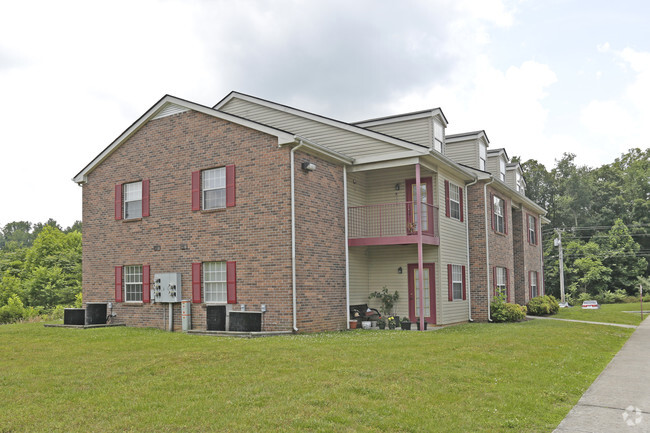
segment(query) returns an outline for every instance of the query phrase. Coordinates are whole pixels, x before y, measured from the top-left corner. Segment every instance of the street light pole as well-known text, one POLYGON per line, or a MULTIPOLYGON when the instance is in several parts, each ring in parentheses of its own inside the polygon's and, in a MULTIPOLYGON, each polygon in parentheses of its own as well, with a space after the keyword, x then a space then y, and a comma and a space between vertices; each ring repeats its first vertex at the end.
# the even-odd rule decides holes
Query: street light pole
POLYGON ((559 249, 559 267, 560 287, 561 299, 560 306, 564 307, 568 306, 565 299, 564 280, 563 254, 562 239, 562 231, 558 229, 555 229, 556 233, 557 233, 558 237, 554 242, 559 249))

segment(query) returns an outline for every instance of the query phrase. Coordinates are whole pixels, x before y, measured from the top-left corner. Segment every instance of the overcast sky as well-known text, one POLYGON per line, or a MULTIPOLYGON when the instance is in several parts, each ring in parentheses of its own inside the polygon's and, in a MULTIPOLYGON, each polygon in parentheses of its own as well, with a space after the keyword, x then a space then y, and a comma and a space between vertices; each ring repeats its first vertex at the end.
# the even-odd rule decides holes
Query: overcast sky
POLYGON ((631 147, 648 147, 641 121, 650 119, 650 1, 475 0, 385 1, 376 0, 250 1, 30 1, 0 0, 0 226, 19 219, 38 223, 54 217, 64 228, 81 218, 81 189, 70 179, 166 93, 212 107, 232 89, 348 122, 440 106, 449 121, 448 133, 485 129, 493 148, 505 147, 509 155, 538 160, 551 168, 564 151, 577 154, 578 163, 593 166, 607 164, 631 147))

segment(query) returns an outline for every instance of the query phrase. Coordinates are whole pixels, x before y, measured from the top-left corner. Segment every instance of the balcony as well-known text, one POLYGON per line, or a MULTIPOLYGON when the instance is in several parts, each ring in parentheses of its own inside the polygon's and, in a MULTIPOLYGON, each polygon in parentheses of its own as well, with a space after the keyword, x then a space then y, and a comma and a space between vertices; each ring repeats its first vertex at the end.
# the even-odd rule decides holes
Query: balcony
MULTIPOLYGON (((414 206, 414 202, 401 202, 352 207, 348 208, 348 246, 381 245, 413 244, 418 242, 418 236, 417 217, 414 206)), ((430 204, 422 203, 422 223, 423 229, 422 234, 423 244, 439 245, 438 208, 430 204)))

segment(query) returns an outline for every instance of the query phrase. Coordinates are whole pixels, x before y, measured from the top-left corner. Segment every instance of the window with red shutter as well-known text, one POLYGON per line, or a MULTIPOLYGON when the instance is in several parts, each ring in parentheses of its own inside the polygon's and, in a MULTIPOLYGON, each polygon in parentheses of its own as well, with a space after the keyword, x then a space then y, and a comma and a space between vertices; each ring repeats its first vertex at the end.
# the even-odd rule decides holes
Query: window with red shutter
POLYGON ((236 274, 236 261, 226 261, 227 273, 227 303, 232 304, 237 303, 237 292, 236 283, 237 279, 236 274))
POLYGON ((452 265, 448 263, 447 267, 448 279, 448 301, 453 301, 453 274, 452 265))
POLYGON ((142 217, 150 217, 150 183, 149 179, 142 180, 142 217))
POLYGON ((123 302, 122 281, 122 266, 115 266, 114 270, 115 296, 115 301, 118 302, 123 302))
POLYGON ((142 269, 143 280, 142 289, 142 303, 150 303, 150 265, 144 265, 142 269))
POLYGON ((446 217, 450 217, 450 194, 449 181, 445 179, 444 183, 445 193, 445 213, 446 217))
POLYGON ((201 263, 192 263, 192 303, 201 303, 201 263))
POLYGON ((116 186, 115 184, 114 205, 114 210, 115 220, 121 220, 122 218, 122 184, 117 184, 116 186))
POLYGON ((234 207, 236 203, 236 192, 235 169, 235 165, 226 165, 226 207, 234 207))

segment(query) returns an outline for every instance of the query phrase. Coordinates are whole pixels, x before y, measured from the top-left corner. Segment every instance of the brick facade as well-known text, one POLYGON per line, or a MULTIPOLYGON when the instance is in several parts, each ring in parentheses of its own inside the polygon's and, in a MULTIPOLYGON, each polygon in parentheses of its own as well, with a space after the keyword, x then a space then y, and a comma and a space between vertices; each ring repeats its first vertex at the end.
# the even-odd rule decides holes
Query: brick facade
POLYGON ((541 260, 542 250, 540 219, 539 215, 524 207, 520 209, 513 210, 513 249, 515 253, 515 299, 518 304, 522 305, 526 305, 530 299, 530 272, 535 271, 538 275, 538 294, 543 294, 543 273, 541 260), (535 218, 536 226, 536 244, 529 243, 528 224, 527 219, 530 214, 535 218))
MULTIPOLYGON (((192 263, 208 261, 235 261, 237 265, 237 303, 231 307, 237 311, 243 303, 248 311, 259 311, 261 303, 268 308, 263 318, 263 330, 291 330, 292 321, 290 148, 278 148, 277 138, 261 132, 193 111, 188 111, 148 122, 92 171, 83 187, 83 294, 85 302, 113 302, 116 321, 132 326, 149 326, 162 328, 167 319, 168 304, 115 302, 114 283, 114 266, 150 265, 151 284, 156 273, 177 272, 182 273, 182 299, 192 299, 192 263), (191 211, 191 172, 234 164, 236 168, 236 206, 212 211, 191 211), (150 180, 150 216, 133 221, 114 220, 114 189, 116 184, 143 179, 150 180)), ((299 156, 317 164, 317 171, 303 174, 297 162, 296 179, 299 200, 309 200, 308 206, 299 205, 297 235, 300 257, 298 279, 299 309, 298 327, 307 330, 341 329, 345 321, 344 243, 322 247, 333 239, 343 239, 342 168, 313 156, 304 154, 299 156), (324 205, 335 200, 336 206, 323 211, 324 205), (340 197, 340 207, 334 197, 340 197), (317 308, 321 313, 311 314, 317 308)), ((206 329, 205 303, 192 304, 192 329, 206 329)), ((174 304, 174 330, 181 329, 180 304, 174 304)))

